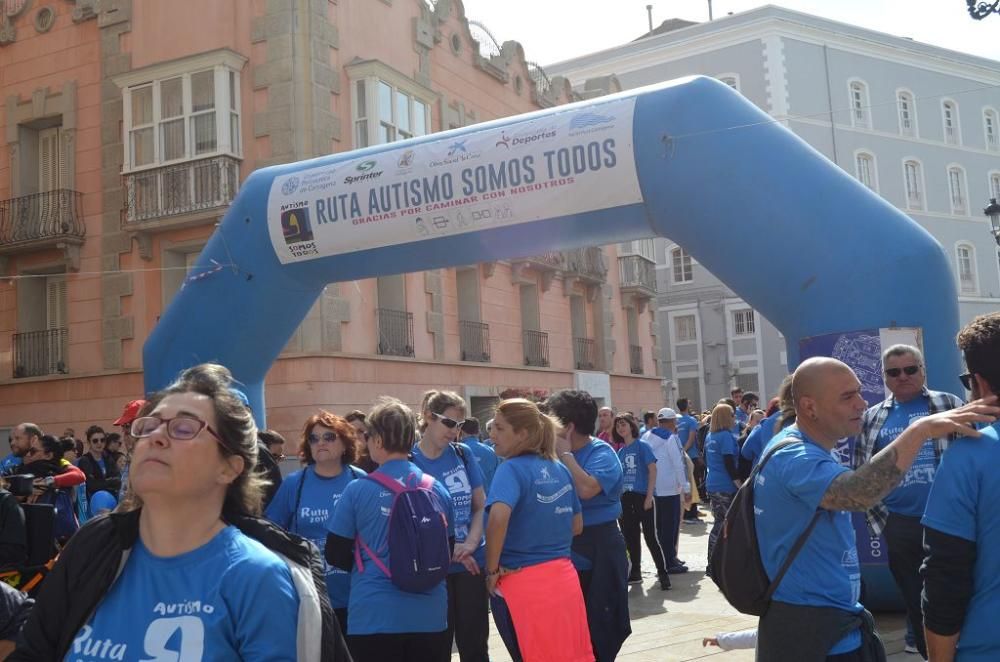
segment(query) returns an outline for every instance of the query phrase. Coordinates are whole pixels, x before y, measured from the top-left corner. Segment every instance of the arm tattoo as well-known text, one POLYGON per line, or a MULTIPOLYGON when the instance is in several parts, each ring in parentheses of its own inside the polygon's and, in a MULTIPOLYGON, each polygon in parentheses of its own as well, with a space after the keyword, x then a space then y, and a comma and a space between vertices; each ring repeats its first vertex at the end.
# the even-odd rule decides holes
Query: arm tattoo
POLYGON ((834 511, 866 511, 883 499, 900 481, 904 473, 896 466, 897 458, 896 449, 890 446, 879 453, 870 461, 853 471, 844 472, 835 478, 829 486, 820 504, 821 508, 834 511))

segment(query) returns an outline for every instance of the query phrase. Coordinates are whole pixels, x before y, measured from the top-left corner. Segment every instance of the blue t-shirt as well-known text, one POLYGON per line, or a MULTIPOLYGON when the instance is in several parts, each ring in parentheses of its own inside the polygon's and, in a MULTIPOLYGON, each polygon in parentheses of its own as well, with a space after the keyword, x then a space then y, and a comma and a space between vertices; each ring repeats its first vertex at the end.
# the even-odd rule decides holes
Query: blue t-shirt
POLYGON ((623 492, 634 492, 638 494, 646 495, 649 491, 648 478, 648 466, 657 462, 651 447, 645 441, 635 440, 634 442, 619 449, 617 453, 623 469, 624 478, 623 487, 623 492))
POLYGON ((0 472, 4 475, 12 473, 14 469, 22 465, 24 459, 12 453, 0 460, 0 472))
MULTIPOLYGON (((687 442, 691 431, 696 431, 698 427, 698 420, 688 414, 682 414, 677 420, 677 434, 681 444, 682 449, 687 442)), ((690 447, 685 451, 692 460, 697 459, 700 455, 697 442, 697 433, 690 447)))
MULTIPOLYGON (((464 444, 457 444, 465 459, 460 458, 454 446, 449 444, 437 459, 432 460, 422 453, 419 445, 413 448, 413 463, 442 483, 449 490, 455 511, 454 517, 455 543, 462 543, 467 539, 472 518, 472 495, 474 490, 483 487, 483 475, 470 448, 464 444)), ((481 568, 485 565, 485 530, 480 539, 474 558, 481 568)), ((449 572, 467 572, 465 566, 460 563, 453 563, 449 572)))
POLYGON ((488 507, 496 503, 508 504, 512 511, 500 558, 501 565, 507 568, 521 568, 560 558, 569 558, 572 538, 572 521, 575 514, 581 512, 581 505, 569 470, 559 462, 544 459, 536 455, 522 455, 507 460, 498 467, 487 502, 488 507))
POLYGON ((115 581, 86 625, 79 630, 64 660, 68 662, 88 662, 111 659, 130 660, 266 660, 294 662, 297 658, 296 642, 299 600, 289 569, 279 557, 232 526, 227 526, 204 546, 174 557, 156 557, 137 540, 119 578, 115 581))
POLYGON ((309 539, 318 547, 324 566, 327 587, 331 603, 334 608, 347 608, 350 584, 350 574, 338 568, 328 565, 325 560, 325 546, 327 534, 327 525, 344 490, 351 481, 366 475, 364 471, 355 467, 345 467, 337 477, 322 477, 317 474, 313 466, 291 474, 282 482, 265 512, 266 517, 286 530, 309 539), (301 482, 301 494, 296 512, 296 501, 301 482))
POLYGON ((735 421, 734 428, 735 428, 741 431, 747 424, 749 420, 749 415, 740 407, 738 405, 734 412, 735 421))
POLYGON ((977 555, 973 569, 973 591, 959 635, 956 659, 962 662, 993 662, 1000 659, 1000 639, 997 635, 996 615, 1000 609, 1000 471, 1000 424, 984 427, 980 438, 962 438, 952 443, 943 455, 932 486, 922 525, 976 543, 977 555))
MULTIPOLYGON (((922 517, 925 509, 938 462, 933 440, 927 438, 924 442, 913 463, 898 485, 883 499, 883 503, 890 512, 912 517, 922 517)), ((925 397, 918 397, 905 403, 895 403, 879 433, 873 452, 879 452, 891 443, 913 422, 929 415, 929 399, 925 397)))
POLYGON ((707 468, 707 474, 705 488, 708 492, 727 493, 735 493, 737 489, 732 478, 726 468, 723 457, 727 455, 733 456, 734 464, 739 453, 739 446, 733 434, 727 430, 721 430, 716 432, 712 432, 707 435, 705 443, 705 460, 707 468))
POLYGON ((601 487, 601 492, 589 499, 581 500, 584 526, 606 523, 618 519, 622 512, 620 498, 623 491, 624 480, 622 464, 612 447, 605 442, 592 437, 590 443, 577 450, 572 451, 576 461, 584 471, 596 479, 601 487))
POLYGON ((760 457, 764 448, 770 440, 773 435, 774 427, 781 412, 778 411, 762 420, 749 434, 740 451, 741 456, 755 465, 760 457))
MULTIPOLYGON (((355 564, 351 574, 351 587, 348 608, 348 633, 358 635, 393 633, 440 632, 447 628, 447 587, 444 581, 426 593, 410 593, 397 588, 370 558, 367 552, 361 551, 363 571, 355 564)), ((348 540, 359 536, 385 566, 389 567, 387 538, 389 517, 394 495, 373 480, 361 479, 352 482, 346 487, 328 525, 329 531, 348 540)), ((378 471, 401 482, 410 479, 410 484, 421 479, 424 473, 418 466, 405 460, 392 460, 379 467, 378 471)), ((453 535, 455 515, 451 494, 439 480, 434 480, 434 489, 440 498, 449 523, 449 535, 453 535)))
MULTIPOLYGON (((777 451, 757 476, 754 487, 755 524, 761 557, 769 577, 776 575, 795 542, 811 521, 830 483, 839 475, 850 470, 837 462, 831 454, 792 426, 782 438, 798 435, 804 443, 787 446, 777 451)), ((824 510, 808 539, 788 570, 773 597, 777 601, 798 605, 837 608, 851 612, 860 612, 860 569, 855 535, 850 512, 824 510)), ((834 645, 827 655, 848 653, 861 645, 860 631, 856 630, 834 645)))
POLYGON ((488 494, 497 468, 501 460, 496 454, 493 448, 483 443, 477 437, 469 436, 461 441, 470 448, 478 463, 480 469, 483 475, 484 487, 485 492, 488 494))

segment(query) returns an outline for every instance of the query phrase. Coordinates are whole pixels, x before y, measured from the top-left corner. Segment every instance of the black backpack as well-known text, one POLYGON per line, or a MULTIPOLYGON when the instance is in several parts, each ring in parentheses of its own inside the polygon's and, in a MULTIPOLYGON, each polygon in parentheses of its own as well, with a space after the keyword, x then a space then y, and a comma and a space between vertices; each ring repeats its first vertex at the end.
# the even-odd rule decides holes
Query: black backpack
POLYGON ((751 472, 749 477, 737 493, 725 517, 722 530, 716 543, 709 564, 712 578, 729 603, 740 612, 760 616, 766 612, 772 597, 782 579, 814 528, 822 511, 818 510, 805 530, 796 541, 773 581, 769 579, 761 558, 755 526, 754 501, 754 483, 756 477, 774 454, 782 448, 802 442, 797 436, 777 442, 751 472))

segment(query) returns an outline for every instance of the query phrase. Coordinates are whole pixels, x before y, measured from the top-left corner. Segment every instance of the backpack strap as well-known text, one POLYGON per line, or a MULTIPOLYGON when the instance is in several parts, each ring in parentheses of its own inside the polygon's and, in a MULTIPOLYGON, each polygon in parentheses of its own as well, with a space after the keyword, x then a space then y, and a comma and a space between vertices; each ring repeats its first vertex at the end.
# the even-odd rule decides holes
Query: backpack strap
POLYGON ((295 533, 297 528, 297 521, 299 508, 303 489, 309 467, 307 465, 303 470, 301 478, 296 489, 296 494, 292 517, 292 533, 295 533))
POLYGON ((468 474, 468 463, 467 458, 465 452, 457 441, 453 446, 456 453, 461 460, 465 468, 468 474))
POLYGON ((383 487, 391 491, 395 494, 402 492, 404 488, 394 479, 385 474, 386 473, 376 471, 363 477, 369 479, 377 483, 383 487))

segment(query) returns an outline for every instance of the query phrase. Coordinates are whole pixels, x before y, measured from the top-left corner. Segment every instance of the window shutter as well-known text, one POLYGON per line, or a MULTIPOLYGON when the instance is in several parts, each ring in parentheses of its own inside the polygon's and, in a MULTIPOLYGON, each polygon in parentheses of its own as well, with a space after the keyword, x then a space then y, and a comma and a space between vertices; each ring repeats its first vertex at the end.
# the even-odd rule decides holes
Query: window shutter
POLYGON ((66 327, 66 322, 67 282, 64 276, 54 276, 46 279, 46 329, 57 329, 66 327))
POLYGON ((60 147, 60 131, 57 127, 43 130, 39 132, 39 179, 39 190, 43 192, 55 190, 61 188, 66 174, 64 161, 60 147))

